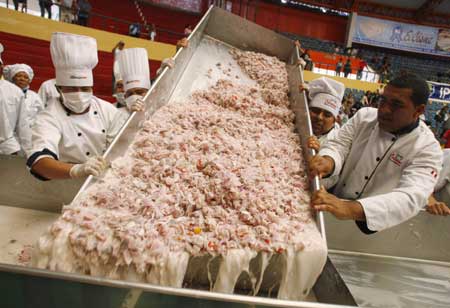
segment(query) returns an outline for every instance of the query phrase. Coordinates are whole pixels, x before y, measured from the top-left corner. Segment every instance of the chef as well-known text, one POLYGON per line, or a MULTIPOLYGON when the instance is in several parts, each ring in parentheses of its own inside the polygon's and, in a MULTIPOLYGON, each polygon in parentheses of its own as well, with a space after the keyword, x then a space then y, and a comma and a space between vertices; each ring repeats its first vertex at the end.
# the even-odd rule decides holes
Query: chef
POLYGON ((98 64, 96 40, 90 37, 65 33, 54 33, 51 38, 50 51, 56 74, 56 86, 60 94, 60 98, 53 98, 43 112, 39 113, 32 131, 32 148, 27 163, 31 173, 41 180, 75 178, 85 177, 90 175, 99 176, 106 168, 108 163, 101 157, 122 126, 125 119, 116 108, 109 103, 98 98, 93 95, 93 79, 92 70, 98 64))
POLYGON ((119 65, 124 87, 126 107, 129 113, 136 111, 144 111, 144 98, 151 86, 150 79, 150 74, 147 51, 143 48, 130 48, 122 50, 119 56, 119 65))
MULTIPOLYGON (((6 80, 0 79, 0 154, 6 155, 17 154, 24 154, 31 146, 31 133, 27 119, 27 111, 24 100, 24 95, 20 88, 6 80)), ((0 52, 0 77, 2 77, 3 71, 3 63, 0 52)))
POLYGON ((17 86, 23 91, 24 95, 24 100, 25 106, 27 110, 27 121, 30 127, 34 124, 37 114, 44 109, 44 105, 38 94, 30 89, 30 85, 34 76, 34 73, 31 67, 25 64, 14 64, 5 66, 4 71, 5 79, 13 83, 17 86))
POLYGON ((426 209, 428 213, 436 215, 446 216, 450 215, 450 153, 450 149, 443 149, 443 162, 442 169, 439 175, 433 194, 429 197, 428 202, 426 209))
POLYGON ((442 162, 442 152, 432 132, 419 118, 424 111, 429 95, 429 88, 425 81, 414 75, 405 75, 392 80, 385 88, 380 101, 379 109, 371 108, 363 108, 331 137, 322 146, 319 154, 312 158, 310 162, 311 174, 326 177, 339 174, 339 180, 332 194, 327 193, 323 188, 312 196, 312 205, 315 210, 331 212, 336 218, 355 220, 362 232, 369 234, 383 230, 401 223, 416 215, 427 201, 435 186, 442 162))
POLYGON ((327 140, 329 134, 331 137, 339 127, 337 120, 343 97, 345 91, 345 87, 342 83, 326 77, 322 77, 312 81, 307 85, 303 85, 299 88, 306 91, 310 99, 309 108, 312 127, 315 138, 309 138, 308 143, 309 147, 319 150, 321 145, 327 140))
POLYGON ((49 101, 50 101, 55 98, 59 98, 61 96, 60 95, 56 87, 56 79, 50 79, 42 83, 38 91, 38 94, 45 107, 47 107, 49 101))

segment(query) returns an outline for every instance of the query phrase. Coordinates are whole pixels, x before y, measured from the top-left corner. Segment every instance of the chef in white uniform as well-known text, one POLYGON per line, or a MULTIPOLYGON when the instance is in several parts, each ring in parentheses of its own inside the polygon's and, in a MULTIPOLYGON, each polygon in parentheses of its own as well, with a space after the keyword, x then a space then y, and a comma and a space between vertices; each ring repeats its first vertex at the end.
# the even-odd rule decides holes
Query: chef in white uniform
POLYGON ((150 74, 147 51, 143 48, 129 48, 127 49, 123 49, 119 56, 119 62, 120 72, 123 80, 125 95, 126 108, 130 114, 135 111, 144 111, 144 104, 143 99, 149 90, 151 85, 150 78, 150 74))
MULTIPOLYGON (((27 111, 24 100, 24 95, 20 88, 6 80, 0 79, 0 154, 7 155, 25 153, 31 148, 31 133, 27 119, 27 111)), ((0 65, 3 69, 3 62, 0 55, 0 65)), ((1 78, 4 70, 0 70, 0 76, 1 78)))
POLYGON ((318 138, 311 138, 308 143, 310 147, 319 150, 321 144, 322 144, 327 140, 328 135, 332 136, 336 130, 340 127, 337 120, 342 103, 343 96, 345 91, 345 87, 342 83, 326 77, 322 77, 312 81, 307 85, 302 85, 301 89, 306 91, 310 99, 309 105, 310 117, 314 136, 318 138))
POLYGON ((107 165, 102 156, 124 123, 125 119, 113 105, 92 95, 93 79, 92 70, 98 64, 96 40, 90 37, 65 33, 53 33, 51 40, 51 54, 56 73, 56 85, 60 94, 60 98, 54 98, 45 110, 38 115, 32 133, 32 150, 27 162, 28 167, 33 175, 42 180, 86 177, 90 175, 98 176, 106 169, 107 165))
MULTIPOLYGON (((337 120, 342 103, 343 96, 345 91, 345 87, 342 83, 326 77, 321 77, 310 82, 307 86, 303 86, 302 89, 306 90, 310 99, 309 105, 310 117, 314 136, 311 136, 308 140, 308 147, 312 148, 319 152, 321 146, 326 142, 329 137, 333 136, 340 127, 337 120)), ((334 175, 321 180, 321 184, 327 189, 331 188, 338 182, 338 175, 334 175)))
POLYGON ((50 101, 55 98, 59 98, 61 96, 60 95, 56 87, 56 79, 50 79, 42 83, 38 91, 38 94, 45 107, 47 107, 49 101, 50 101))
POLYGON ((116 77, 115 85, 114 90, 115 88, 115 94, 114 92, 113 96, 116 100, 117 101, 112 104, 117 108, 126 108, 125 97, 125 93, 124 89, 123 80, 121 76, 115 75, 119 77, 117 79, 116 77))
POLYGON ((450 215, 450 153, 450 149, 443 149, 443 163, 441 172, 440 172, 436 186, 435 186, 433 194, 429 197, 428 202, 426 209, 428 213, 436 215, 446 216, 450 215))
POLYGON ((21 88, 24 94, 24 100, 27 111, 27 120, 31 128, 35 121, 37 114, 44 109, 44 105, 38 94, 30 89, 30 85, 34 76, 34 73, 31 67, 25 64, 14 64, 5 66, 4 71, 5 79, 13 83, 20 88, 21 88))
POLYGON ((329 212, 338 218, 355 220, 359 228, 367 234, 383 230, 401 223, 418 214, 420 210, 426 203, 435 186, 442 162, 442 150, 430 129, 418 118, 424 111, 429 95, 429 88, 425 81, 413 75, 406 75, 390 81, 381 97, 379 108, 362 108, 322 146, 319 154, 310 160, 310 173, 325 177, 332 175, 339 175, 339 180, 332 194, 327 193, 323 188, 312 196, 312 205, 315 210, 329 212))

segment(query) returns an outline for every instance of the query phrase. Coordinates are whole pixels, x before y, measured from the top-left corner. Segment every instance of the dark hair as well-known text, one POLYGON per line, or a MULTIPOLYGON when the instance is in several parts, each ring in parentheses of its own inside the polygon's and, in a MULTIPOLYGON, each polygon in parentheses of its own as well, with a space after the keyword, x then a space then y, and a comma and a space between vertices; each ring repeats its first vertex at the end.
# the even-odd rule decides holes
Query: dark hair
POLYGON ((426 81, 418 76, 413 74, 407 73, 407 74, 399 76, 390 81, 388 84, 395 87, 404 89, 405 88, 411 89, 412 91, 411 99, 416 107, 427 103, 430 93, 429 87, 426 81))

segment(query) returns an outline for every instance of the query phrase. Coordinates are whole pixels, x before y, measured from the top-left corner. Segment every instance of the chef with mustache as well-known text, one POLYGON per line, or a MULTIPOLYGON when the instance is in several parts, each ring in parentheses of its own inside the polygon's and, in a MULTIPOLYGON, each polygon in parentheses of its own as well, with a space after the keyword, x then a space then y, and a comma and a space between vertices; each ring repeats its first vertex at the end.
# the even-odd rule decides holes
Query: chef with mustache
POLYGON ((442 163, 442 152, 438 142, 431 131, 419 117, 424 111, 430 92, 426 81, 414 75, 407 74, 394 79, 387 84, 381 97, 378 109, 372 108, 362 108, 343 126, 321 146, 319 154, 310 159, 310 173, 325 178, 338 175, 339 179, 331 195, 323 187, 312 196, 312 206, 315 210, 329 212, 339 219, 354 220, 362 232, 369 234, 395 226, 417 215, 426 202, 435 187, 442 163))

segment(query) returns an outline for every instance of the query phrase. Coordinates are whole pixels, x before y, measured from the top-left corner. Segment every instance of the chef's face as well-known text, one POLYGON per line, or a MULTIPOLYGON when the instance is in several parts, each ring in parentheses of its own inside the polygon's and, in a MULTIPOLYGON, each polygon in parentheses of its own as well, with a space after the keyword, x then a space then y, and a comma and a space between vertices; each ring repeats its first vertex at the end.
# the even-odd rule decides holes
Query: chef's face
POLYGON ((335 119, 333 115, 330 112, 320 108, 315 107, 311 107, 313 108, 310 108, 310 117, 314 135, 319 136, 320 136, 329 132, 333 127, 335 123, 335 119))
POLYGON ((24 89, 28 87, 30 83, 30 80, 28 74, 24 72, 18 72, 13 78, 13 80, 14 84, 18 86, 19 88, 24 89))
POLYGON ((126 91, 125 98, 126 98, 133 95, 145 96, 148 91, 147 89, 143 88, 133 88, 126 91))
POLYGON ((415 123, 424 111, 425 105, 416 106, 411 98, 413 90, 409 88, 398 88, 388 84, 384 89, 384 91, 379 101, 378 114, 378 122, 381 129, 393 133, 415 123))
POLYGON ((57 86, 57 89, 64 93, 79 92, 92 92, 93 88, 93 87, 88 86, 84 87, 66 86, 57 86))
POLYGON ((117 81, 116 84, 115 93, 123 93, 125 92, 124 89, 123 81, 121 80, 117 81))

